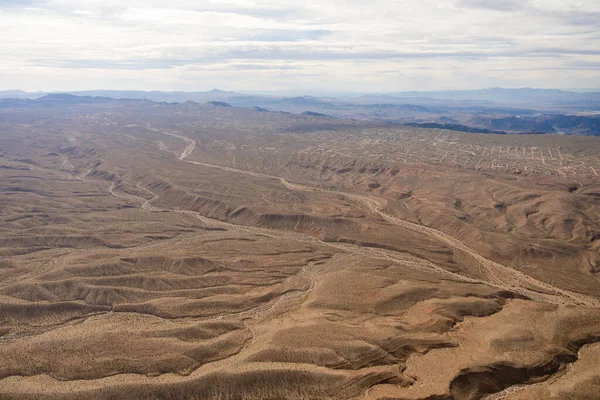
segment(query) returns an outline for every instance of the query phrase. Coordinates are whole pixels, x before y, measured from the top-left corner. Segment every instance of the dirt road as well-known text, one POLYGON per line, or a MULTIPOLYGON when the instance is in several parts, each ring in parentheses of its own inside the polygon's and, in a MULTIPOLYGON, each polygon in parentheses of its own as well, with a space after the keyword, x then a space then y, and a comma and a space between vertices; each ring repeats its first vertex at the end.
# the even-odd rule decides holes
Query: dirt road
MULTIPOLYGON (((383 200, 359 194, 316 188, 289 182, 281 177, 240 169, 194 161, 186 159, 194 149, 196 144, 194 140, 178 134, 162 132, 167 135, 177 137, 189 143, 178 159, 191 164, 220 169, 225 171, 253 176, 279 180, 284 186, 291 190, 310 192, 327 192, 343 196, 360 204, 365 208, 379 215, 386 221, 391 224, 426 235, 458 252, 466 255, 485 271, 484 279, 477 279, 491 286, 513 291, 538 300, 558 304, 564 304, 583 305, 591 307, 600 307, 600 302, 588 296, 552 286, 523 273, 486 258, 481 255, 457 239, 441 231, 425 226, 406 221, 391 215, 383 211, 385 204, 383 200)), ((465 276, 458 275, 463 279, 473 279, 465 276)), ((381 253, 376 256, 381 257, 381 253)))

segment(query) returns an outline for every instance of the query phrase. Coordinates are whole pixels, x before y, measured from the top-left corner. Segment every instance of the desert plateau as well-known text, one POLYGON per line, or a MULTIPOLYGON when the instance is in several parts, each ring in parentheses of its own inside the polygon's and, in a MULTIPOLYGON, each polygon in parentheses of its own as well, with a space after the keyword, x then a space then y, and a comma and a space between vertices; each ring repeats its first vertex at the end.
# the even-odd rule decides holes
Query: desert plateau
POLYGON ((56 94, 33 100, 6 101, 0 108, 0 399, 429 399, 600 399, 600 138, 587 136, 482 134, 393 124, 373 120, 339 119, 311 112, 295 114, 256 107, 233 107, 223 103, 167 103, 56 94))

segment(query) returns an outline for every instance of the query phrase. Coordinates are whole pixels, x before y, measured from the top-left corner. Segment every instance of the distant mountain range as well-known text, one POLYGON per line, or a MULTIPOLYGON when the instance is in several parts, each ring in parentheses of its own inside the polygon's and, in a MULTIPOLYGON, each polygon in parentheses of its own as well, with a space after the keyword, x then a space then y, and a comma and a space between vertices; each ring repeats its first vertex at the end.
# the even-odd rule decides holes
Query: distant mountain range
POLYGON ((84 91, 62 92, 26 92, 19 90, 0 91, 0 98, 25 98, 34 99, 43 97, 49 94, 69 94, 82 97, 103 97, 117 99, 142 99, 160 102, 172 102, 183 103, 187 101, 201 102, 218 101, 222 101, 233 97, 244 96, 243 94, 218 90, 217 89, 206 92, 182 92, 176 91, 172 92, 156 91, 109 90, 96 90, 84 91))
POLYGON ((384 122, 479 133, 550 133, 588 135, 600 136, 600 92, 579 93, 567 91, 539 89, 490 89, 473 91, 408 92, 380 95, 373 95, 342 98, 304 96, 288 97, 246 95, 242 93, 214 89, 207 92, 122 91, 102 90, 47 94, 39 92, 31 93, 16 90, 0 92, 0 107, 52 106, 58 104, 100 103, 119 99, 123 101, 148 101, 165 104, 190 102, 223 107, 247 107, 259 112, 278 111, 317 117, 331 117, 350 120, 384 122))
POLYGON ((597 103, 600 102, 600 91, 596 92, 578 92, 553 89, 539 89, 525 88, 515 89, 493 88, 494 89, 472 90, 446 91, 422 92, 404 92, 394 93, 393 96, 406 98, 423 97, 446 100, 478 101, 502 103, 543 104, 579 104, 592 101, 597 103))
MULTIPOLYGON (((291 97, 272 95, 253 95, 230 91, 226 91, 215 89, 207 92, 157 91, 105 90, 63 92, 79 96, 142 99, 163 102, 180 102, 191 101, 200 102, 217 101, 250 102, 275 103, 279 101, 296 103, 333 102, 340 102, 356 104, 395 104, 406 99, 412 99, 419 105, 421 101, 430 102, 436 100, 441 100, 465 102, 479 102, 529 104, 533 106, 546 105, 564 105, 591 102, 596 106, 600 105, 600 91, 582 92, 569 91, 554 89, 544 89, 522 88, 517 89, 493 88, 492 89, 470 90, 424 91, 412 91, 392 93, 331 97, 295 96, 291 97)), ((42 92, 26 92, 19 90, 0 91, 0 98, 38 98, 50 93, 42 92)))
POLYGON ((548 133, 575 134, 600 136, 600 115, 592 116, 552 115, 542 115, 535 117, 523 117, 521 118, 513 116, 504 118, 490 118, 478 117, 474 118, 470 121, 472 125, 489 127, 490 129, 521 133, 548 133))

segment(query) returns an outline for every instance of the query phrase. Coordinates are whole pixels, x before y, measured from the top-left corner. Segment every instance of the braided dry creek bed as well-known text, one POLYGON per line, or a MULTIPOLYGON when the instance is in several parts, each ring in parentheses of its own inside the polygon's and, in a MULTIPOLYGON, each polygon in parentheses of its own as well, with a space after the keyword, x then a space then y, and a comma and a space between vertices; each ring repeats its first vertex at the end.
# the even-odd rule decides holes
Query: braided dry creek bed
MULTIPOLYGON (((317 188, 290 182, 281 177, 229 167, 188 160, 188 156, 194 151, 196 144, 194 140, 175 133, 160 131, 165 134, 186 141, 186 147, 177 159, 190 164, 219 169, 234 173, 277 180, 288 189, 305 192, 327 192, 342 196, 366 210, 376 213, 388 223, 425 235, 447 246, 456 252, 466 257, 483 272, 477 276, 467 276, 446 270, 426 260, 404 253, 346 243, 334 243, 321 241, 315 237, 297 232, 237 225, 209 218, 193 211, 160 208, 152 204, 159 197, 146 188, 138 187, 149 194, 150 199, 119 192, 115 190, 115 184, 111 182, 108 191, 114 196, 141 204, 141 208, 153 212, 177 212, 198 219, 211 227, 235 229, 249 233, 283 239, 292 239, 299 242, 328 246, 347 253, 390 261, 464 282, 478 283, 513 292, 537 301, 564 306, 600 307, 598 300, 585 295, 558 288, 484 257, 454 237, 435 229, 403 220, 385 212, 385 205, 382 200, 368 196, 352 193, 317 188)), ((225 360, 214 362, 209 366, 203 367, 203 371, 214 371, 244 358, 248 347, 256 337, 254 326, 259 322, 268 319, 279 312, 302 302, 318 284, 314 263, 303 267, 299 274, 306 282, 305 289, 289 291, 272 302, 256 308, 238 313, 213 316, 215 320, 231 319, 243 321, 249 333, 248 337, 239 353, 225 360)), ((576 359, 552 375, 547 380, 529 385, 513 385, 498 393, 488 396, 489 400, 500 400, 526 389, 550 384, 559 380, 570 371, 570 366, 576 359)), ((379 398, 389 390, 389 385, 376 385, 367 390, 362 398, 379 398)), ((407 362, 407 366, 418 364, 425 355, 418 353, 413 353, 407 362)), ((460 347, 460 335, 456 339, 460 347)))

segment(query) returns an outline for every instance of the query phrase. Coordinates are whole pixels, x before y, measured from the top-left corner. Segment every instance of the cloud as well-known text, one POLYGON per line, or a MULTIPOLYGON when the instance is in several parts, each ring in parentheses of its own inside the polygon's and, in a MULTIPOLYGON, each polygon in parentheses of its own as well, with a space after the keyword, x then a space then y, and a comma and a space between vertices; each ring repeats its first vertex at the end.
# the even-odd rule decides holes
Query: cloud
POLYGON ((600 27, 600 12, 596 11, 586 10, 572 10, 565 12, 553 12, 550 14, 553 18, 558 19, 566 23, 576 26, 583 26, 600 27))
POLYGON ((319 40, 332 33, 331 31, 325 30, 306 30, 300 31, 278 30, 257 30, 249 37, 245 39, 260 42, 295 42, 319 40))
POLYGON ((600 4, 595 0, 578 0, 577 6, 556 0, 493 1, 489 0, 370 0, 368 4, 358 0, 323 0, 303 3, 271 0, 171 0, 167 2, 156 0, 11 0, 1 1, 0 42, 0 86, 25 81, 30 87, 43 89, 67 82, 72 89, 108 86, 118 89, 123 83, 139 85, 131 89, 153 88, 162 85, 199 90, 221 81, 234 90, 239 86, 259 90, 276 78, 289 87, 305 87, 309 78, 314 86, 371 87, 375 92, 386 89, 401 90, 407 85, 428 85, 432 89, 446 85, 509 85, 528 80, 527 87, 539 84, 571 87, 600 80, 600 71, 593 68, 600 60, 600 4), (544 75, 549 68, 572 72, 559 77, 544 75), (518 68, 518 76, 509 73, 510 67, 518 68), (381 73, 377 71, 399 71, 403 74, 381 73))
POLYGON ((28 7, 32 6, 33 2, 32 0, 0 0, 0 9, 4 8, 15 7, 28 7))
POLYGON ((518 10, 522 9, 526 6, 527 2, 526 0, 460 0, 456 3, 458 7, 467 8, 477 8, 498 11, 505 11, 505 12, 518 10))
POLYGON ((305 68, 297 65, 275 64, 271 65, 267 64, 234 64, 229 67, 233 70, 243 71, 260 70, 278 70, 280 71, 285 70, 289 71, 296 70, 301 70, 305 68))

